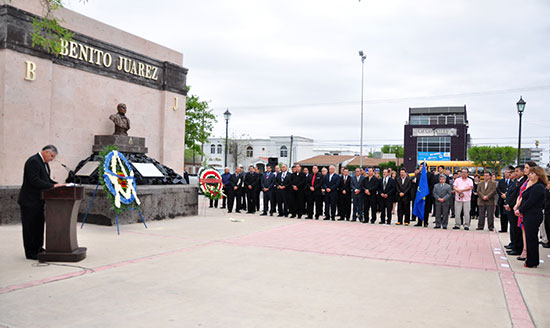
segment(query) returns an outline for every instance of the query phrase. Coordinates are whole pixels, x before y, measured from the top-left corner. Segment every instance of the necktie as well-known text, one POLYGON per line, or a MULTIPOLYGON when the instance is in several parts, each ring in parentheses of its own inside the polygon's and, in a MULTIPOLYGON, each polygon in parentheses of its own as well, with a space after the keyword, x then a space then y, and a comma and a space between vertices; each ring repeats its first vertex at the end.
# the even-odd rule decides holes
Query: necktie
POLYGON ((314 173, 311 184, 312 187, 314 187, 315 178, 316 174, 314 173))
POLYGON ((383 187, 385 190, 387 183, 387 178, 384 179, 383 187))

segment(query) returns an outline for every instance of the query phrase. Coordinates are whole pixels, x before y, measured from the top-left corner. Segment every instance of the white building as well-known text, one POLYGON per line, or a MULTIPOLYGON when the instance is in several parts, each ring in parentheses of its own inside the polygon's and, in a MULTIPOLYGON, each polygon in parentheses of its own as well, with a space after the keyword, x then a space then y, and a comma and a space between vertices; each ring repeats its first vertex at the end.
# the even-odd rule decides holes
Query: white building
POLYGON ((542 163, 542 148, 531 148, 523 149, 522 147, 521 161, 524 165, 527 161, 533 161, 538 164, 536 165, 541 165, 542 163))
MULTIPOLYGON (((289 164, 317 155, 313 149, 314 139, 297 136, 271 136, 267 139, 229 139, 228 144, 227 165, 232 172, 236 165, 242 165, 246 167, 250 165, 258 165, 262 173, 269 161, 269 158, 276 158, 277 163, 289 164)), ((207 166, 220 169, 225 167, 225 138, 211 138, 208 142, 204 144, 204 150, 207 166)))

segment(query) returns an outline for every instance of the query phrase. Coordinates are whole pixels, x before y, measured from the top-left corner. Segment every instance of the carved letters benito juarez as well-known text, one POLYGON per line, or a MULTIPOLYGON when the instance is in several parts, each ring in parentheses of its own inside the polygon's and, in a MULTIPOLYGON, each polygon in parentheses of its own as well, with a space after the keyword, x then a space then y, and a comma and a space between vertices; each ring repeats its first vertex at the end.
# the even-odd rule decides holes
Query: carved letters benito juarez
MULTIPOLYGON (((83 61, 87 61, 88 63, 109 68, 113 65, 113 57, 110 52, 94 48, 76 41, 69 41, 62 39, 61 42, 62 49, 60 55, 83 61)), ((119 71, 121 71, 155 81, 158 80, 158 67, 148 64, 121 55, 117 55, 115 67, 119 71)))

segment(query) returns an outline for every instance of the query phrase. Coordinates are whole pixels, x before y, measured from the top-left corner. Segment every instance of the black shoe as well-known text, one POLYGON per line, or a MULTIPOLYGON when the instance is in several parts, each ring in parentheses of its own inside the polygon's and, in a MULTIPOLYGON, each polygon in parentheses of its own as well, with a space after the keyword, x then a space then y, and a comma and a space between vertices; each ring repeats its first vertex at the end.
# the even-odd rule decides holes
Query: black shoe
POLYGON ((279 215, 276 216, 278 217, 283 217, 284 215, 283 214, 279 214, 279 215))
POLYGON ((336 221, 335 218, 331 218, 332 221, 336 221))
POLYGON ((241 213, 241 211, 240 210, 236 210, 235 213, 241 213))
POLYGON ((385 224, 385 221, 380 221, 379 224, 385 224))
POLYGON ((338 221, 344 221, 346 219, 342 218, 339 218, 338 221))
POLYGON ((447 230, 447 226, 443 226, 443 229, 446 230, 447 230))
POLYGON ((527 259, 525 258, 520 256, 519 255, 516 259, 520 261, 524 261, 527 259))
POLYGON ((209 206, 209 208, 213 208, 213 206, 209 206))
POLYGON ((301 219, 302 216, 300 215, 299 214, 297 218, 300 219, 301 219))
POLYGON ((273 213, 270 213, 271 218, 273 215, 273 213))
POLYGON ((324 217, 323 220, 330 220, 330 218, 328 217, 324 217))
POLYGON ((267 213, 263 212, 263 213, 259 215, 261 216, 267 216, 267 213))
POLYGON ((32 260, 37 260, 37 258, 38 260, 37 255, 30 255, 26 256, 27 259, 32 260))
POLYGON ((469 227, 464 227, 464 230, 468 231, 469 229, 469 227))
POLYGON ((223 206, 221 207, 219 208, 221 209, 225 209, 227 207, 223 206))
POLYGON ((455 218, 455 215, 451 215, 451 218, 455 218))
POLYGON ((410 222, 411 221, 416 221, 416 218, 411 218, 410 222))
POLYGON ((495 230, 493 228, 489 228, 489 231, 492 232, 495 230))
POLYGON ((294 213, 293 216, 292 214, 290 218, 295 218, 296 216, 294 213))
POLYGON ((507 233, 507 231, 502 230, 498 230, 499 233, 507 233))
POLYGON ((434 229, 438 229, 442 228, 438 225, 434 226, 434 229))
POLYGON ((358 220, 354 219, 351 219, 350 222, 356 222, 358 220))
POLYGON ((513 249, 513 247, 509 245, 506 245, 503 247, 509 250, 513 249))
POLYGON ((511 250, 513 251, 506 251, 507 254, 511 256, 521 255, 521 252, 515 251, 511 250))
POLYGON ((548 243, 543 243, 542 246, 544 248, 550 248, 550 242, 548 243))
POLYGON ((288 217, 288 214, 285 214, 284 217, 288 217))
POLYGON ((485 230, 482 228, 476 228, 477 231, 481 230, 485 230))
POLYGON ((459 230, 461 228, 459 226, 455 226, 451 229, 455 230, 459 230))
POLYGON ((422 225, 421 221, 419 221, 419 222, 414 225, 414 226, 421 227, 422 225))
POLYGON ((306 219, 314 219, 310 216, 307 216, 306 219))
POLYGON ((319 220, 319 216, 317 216, 316 215, 315 220, 319 220))

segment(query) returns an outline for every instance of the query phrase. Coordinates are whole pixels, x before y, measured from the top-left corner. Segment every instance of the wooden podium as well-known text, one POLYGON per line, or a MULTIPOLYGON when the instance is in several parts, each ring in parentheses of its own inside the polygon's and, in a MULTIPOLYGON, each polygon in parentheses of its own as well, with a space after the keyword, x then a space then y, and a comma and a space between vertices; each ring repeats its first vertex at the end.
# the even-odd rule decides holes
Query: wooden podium
POLYGON ((86 248, 82 247, 78 247, 76 229, 78 212, 80 203, 83 197, 83 192, 84 188, 80 186, 73 186, 69 187, 60 187, 42 191, 42 197, 45 201, 46 213, 45 217, 46 221, 46 248, 44 252, 38 254, 38 260, 42 262, 77 262, 83 260, 86 256, 86 248))

